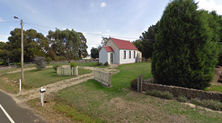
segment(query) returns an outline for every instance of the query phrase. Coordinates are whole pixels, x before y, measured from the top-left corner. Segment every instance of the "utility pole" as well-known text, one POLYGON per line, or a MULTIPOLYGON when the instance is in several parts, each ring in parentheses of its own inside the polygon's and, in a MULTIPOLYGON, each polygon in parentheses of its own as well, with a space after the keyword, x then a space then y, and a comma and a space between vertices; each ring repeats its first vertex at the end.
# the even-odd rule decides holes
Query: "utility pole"
MULTIPOLYGON (((20 18, 21 22, 21 80, 23 83, 24 77, 23 65, 24 61, 24 56, 23 49, 24 51, 23 46, 23 20, 21 19, 20 18)), ((20 19, 18 17, 14 16, 14 19, 20 19)))
POLYGON ((24 56, 23 49, 24 51, 23 46, 23 21, 21 18, 21 80, 23 83, 24 77, 23 65, 24 61, 24 56))

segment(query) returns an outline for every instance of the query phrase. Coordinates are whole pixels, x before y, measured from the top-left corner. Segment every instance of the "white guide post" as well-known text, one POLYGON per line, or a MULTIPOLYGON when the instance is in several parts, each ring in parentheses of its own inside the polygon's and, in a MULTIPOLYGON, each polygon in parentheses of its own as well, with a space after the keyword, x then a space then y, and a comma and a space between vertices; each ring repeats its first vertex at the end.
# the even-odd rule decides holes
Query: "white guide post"
POLYGON ((40 91, 41 95, 41 102, 43 107, 44 101, 44 94, 42 93, 46 92, 46 89, 42 87, 41 87, 40 91))
POLYGON ((44 101, 43 103, 44 98, 44 94, 42 92, 41 95, 41 102, 43 107, 44 101))
POLYGON ((19 89, 21 92, 21 79, 19 79, 19 89))

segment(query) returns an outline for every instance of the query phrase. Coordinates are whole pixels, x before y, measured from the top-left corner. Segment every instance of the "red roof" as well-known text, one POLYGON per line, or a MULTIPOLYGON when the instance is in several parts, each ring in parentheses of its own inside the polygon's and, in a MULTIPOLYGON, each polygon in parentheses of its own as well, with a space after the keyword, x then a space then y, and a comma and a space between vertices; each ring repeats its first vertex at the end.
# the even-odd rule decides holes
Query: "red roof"
POLYGON ((130 41, 122 40, 121 39, 111 38, 120 49, 127 49, 134 50, 138 50, 130 41))
POLYGON ((105 48, 107 52, 114 52, 112 48, 109 46, 104 46, 104 48, 105 48))

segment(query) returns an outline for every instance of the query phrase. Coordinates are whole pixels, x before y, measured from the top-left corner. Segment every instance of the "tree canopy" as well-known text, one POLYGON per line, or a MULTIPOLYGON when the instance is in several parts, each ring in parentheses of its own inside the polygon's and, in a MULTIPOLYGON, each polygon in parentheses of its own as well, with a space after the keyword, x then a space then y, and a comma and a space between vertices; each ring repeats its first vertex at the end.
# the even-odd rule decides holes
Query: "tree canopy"
MULTIPOLYGON (((34 29, 31 29, 27 30, 23 30, 23 34, 24 38, 23 40, 24 44, 24 61, 27 62, 31 62, 35 56, 45 56, 45 53, 48 49, 49 48, 48 41, 44 36, 43 34, 39 33, 35 30, 34 29)), ((10 32, 11 36, 8 38, 9 42, 5 43, 3 48, 2 46, 2 51, 0 54, 0 58, 1 58, 6 62, 7 58, 8 60, 8 57, 11 62, 20 62, 21 58, 21 29, 17 28, 10 32)))
POLYGON ((91 57, 94 58, 99 58, 99 52, 98 48, 96 48, 92 47, 91 52, 91 57))
MULTIPOLYGON (((87 41, 83 34, 79 32, 77 32, 73 30, 61 30, 57 29, 54 31, 49 30, 47 37, 33 29, 29 29, 27 30, 23 30, 23 34, 24 40, 23 38, 24 50, 24 62, 31 62, 33 61, 35 57, 49 57, 54 60, 57 58, 56 60, 61 59, 71 59, 74 57, 85 57, 88 55, 87 50, 88 46, 86 44, 87 41)), ((20 62, 21 58, 21 29, 19 28, 15 28, 14 30, 9 33, 11 34, 8 39, 9 41, 5 43, 4 42, 0 42, 0 59, 2 59, 4 63, 7 63, 8 58, 9 58, 9 62, 20 62)))
POLYGON ((219 30, 214 28, 217 24, 213 20, 211 15, 204 11, 197 11, 197 4, 192 0, 175 0, 167 5, 164 11, 159 23, 157 36, 155 37, 154 50, 152 60, 152 73, 157 83, 161 83, 161 84, 181 86, 190 88, 203 89, 208 86, 213 76, 214 68, 217 62, 217 50, 218 34, 213 33, 219 30))
POLYGON ((50 41, 52 45, 51 46, 54 51, 55 52, 57 56, 64 56, 69 60, 73 58, 74 58, 75 55, 77 55, 77 50, 78 52, 81 42, 81 41, 79 33, 73 30, 65 29, 67 30, 62 30, 56 29, 55 32, 50 30, 47 37, 50 41))
POLYGON ((142 49, 139 51, 142 51, 143 57, 148 58, 152 57, 153 49, 153 45, 155 41, 155 38, 158 32, 158 28, 159 20, 155 25, 151 25, 147 30, 148 31, 144 31, 140 37, 141 42, 139 43, 141 43, 138 48, 138 49, 142 49))
POLYGON ((86 43, 87 43, 87 41, 83 34, 79 32, 79 36, 80 36, 81 43, 78 49, 77 53, 79 57, 86 57, 88 54, 87 49, 88 47, 86 43))

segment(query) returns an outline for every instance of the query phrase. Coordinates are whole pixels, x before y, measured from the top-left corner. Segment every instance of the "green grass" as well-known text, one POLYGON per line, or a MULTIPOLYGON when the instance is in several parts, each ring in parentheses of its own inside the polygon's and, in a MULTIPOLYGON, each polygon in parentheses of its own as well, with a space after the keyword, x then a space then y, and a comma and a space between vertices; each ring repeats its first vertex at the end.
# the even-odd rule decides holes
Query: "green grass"
POLYGON ((81 111, 77 111, 74 107, 67 104, 68 103, 63 103, 59 102, 61 103, 56 103, 53 107, 55 111, 62 113, 67 117, 72 117, 73 120, 81 122, 82 120, 85 123, 102 123, 103 121, 97 118, 91 117, 85 114, 80 112, 81 111))
MULTIPOLYGON (((88 81, 59 91, 56 95, 56 99, 60 99, 66 101, 68 105, 72 105, 72 108, 85 114, 86 115, 105 120, 108 122, 122 122, 126 121, 131 122, 212 122, 221 122, 222 119, 221 114, 212 112, 207 112, 201 109, 195 109, 180 103, 180 102, 173 100, 167 100, 149 96, 139 93, 135 92, 131 92, 129 89, 131 80, 136 79, 138 75, 143 74, 143 78, 148 78, 152 77, 151 70, 151 63, 140 63, 138 64, 132 64, 120 65, 119 68, 120 72, 112 76, 112 87, 108 88, 104 87, 95 80, 88 80, 88 81)), ((59 101, 56 103, 60 103, 59 101)))
MULTIPOLYGON (((24 72, 24 76, 25 80, 23 83, 22 87, 23 89, 27 89, 41 87, 41 86, 56 82, 67 79, 75 77, 76 76, 57 76, 57 74, 54 69, 50 68, 46 68, 40 71, 36 69, 25 71, 24 72)), ((21 73, 19 72, 17 73, 2 75, 0 81, 0 82, 4 87, 1 88, 4 89, 8 92, 16 93, 18 89, 18 82, 21 76, 21 73), (9 82, 7 83, 5 83, 3 78, 7 78, 9 82), (15 81, 17 81, 17 83, 12 83, 15 81)), ((90 73, 93 71, 86 69, 79 69, 79 75, 88 74, 86 73, 90 73)))
POLYGON ((205 91, 216 91, 222 93, 222 86, 218 85, 211 85, 211 86, 205 89, 205 91))
POLYGON ((182 116, 187 118, 186 119, 190 122, 199 123, 205 122, 206 123, 220 123, 222 119, 221 114, 219 113, 207 111, 205 109, 201 109, 193 108, 191 107, 178 102, 178 101, 173 100, 168 103, 161 105, 161 107, 164 111, 166 113, 170 115, 171 116, 178 117, 182 116))
MULTIPOLYGON (((11 68, 13 69, 9 69, 0 71, 0 75, 8 72, 17 70, 21 70, 21 68, 11 68)), ((36 66, 34 65, 30 66, 26 66, 23 68, 31 68, 36 66)))

